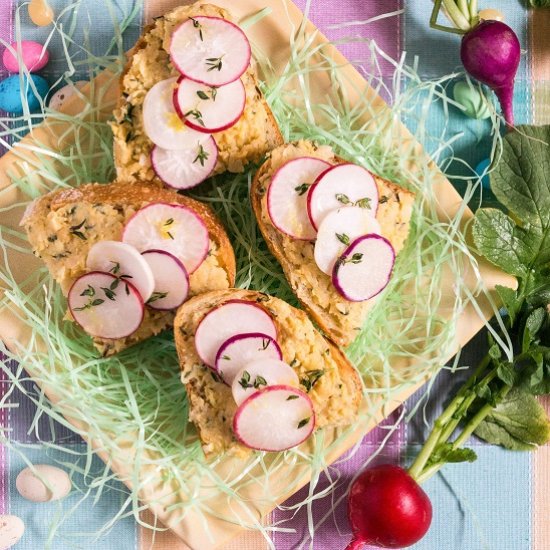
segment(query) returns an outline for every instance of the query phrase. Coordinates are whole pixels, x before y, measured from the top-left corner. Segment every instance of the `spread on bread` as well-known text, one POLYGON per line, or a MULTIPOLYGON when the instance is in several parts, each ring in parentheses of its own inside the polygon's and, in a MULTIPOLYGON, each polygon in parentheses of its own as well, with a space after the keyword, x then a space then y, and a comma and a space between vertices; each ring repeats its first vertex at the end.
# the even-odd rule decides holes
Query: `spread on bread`
POLYGON ((255 72, 250 63, 251 49, 246 34, 233 23, 227 10, 209 4, 181 6, 154 21, 130 53, 128 63, 121 80, 121 92, 113 123, 115 164, 119 178, 129 182, 138 181, 162 182, 179 190, 191 188, 210 176, 227 171, 242 172, 247 164, 260 161, 269 150, 283 142, 279 129, 257 83, 255 72))
POLYGON ((295 294, 322 329, 341 346, 352 342, 362 327, 374 297, 384 289, 390 280, 396 254, 400 251, 407 236, 414 197, 412 193, 372 174, 362 167, 344 161, 336 156, 330 147, 317 145, 306 140, 281 146, 273 150, 256 175, 251 190, 251 200, 259 226, 270 249, 280 263, 295 294))
POLYGON ((22 221, 34 251, 44 262, 67 296, 71 318, 80 324, 94 339, 94 343, 103 354, 110 355, 171 326, 177 308, 187 297, 211 290, 228 288, 234 284, 235 270, 234 253, 223 228, 208 206, 172 191, 141 184, 128 185, 120 182, 106 185, 93 184, 52 192, 31 203, 22 221))
POLYGON ((174 324, 176 346, 190 405, 189 417, 197 427, 206 454, 228 451, 241 456, 250 450, 279 451, 296 446, 306 439, 314 429, 326 426, 344 426, 354 421, 362 395, 361 384, 358 374, 340 350, 317 331, 305 313, 274 297, 253 291, 231 289, 212 292, 190 299, 179 308, 174 324))

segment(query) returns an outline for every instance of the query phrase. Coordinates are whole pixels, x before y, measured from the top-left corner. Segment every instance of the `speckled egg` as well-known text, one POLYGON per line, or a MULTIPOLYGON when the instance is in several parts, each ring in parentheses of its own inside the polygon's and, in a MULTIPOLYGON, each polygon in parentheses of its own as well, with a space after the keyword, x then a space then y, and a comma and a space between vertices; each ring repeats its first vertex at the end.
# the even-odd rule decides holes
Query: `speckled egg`
MULTIPOLYGON (((49 60, 49 52, 42 44, 32 41, 21 41, 21 58, 23 64, 29 72, 35 72, 40 70, 45 67, 49 60)), ((2 59, 5 68, 10 72, 16 73, 20 70, 17 55, 13 53, 7 47, 4 51, 2 59)), ((11 47, 17 53, 18 43, 12 43, 11 47)))
POLYGON ((71 490, 71 481, 67 473, 61 469, 50 465, 43 464, 34 466, 34 471, 28 468, 23 469, 16 478, 16 487, 21 496, 33 502, 45 502, 58 500, 68 495, 71 490))
POLYGON ((0 550, 5 550, 11 547, 19 541, 24 533, 25 527, 24 522, 19 517, 12 515, 0 515, 0 550))
POLYGON ((75 90, 79 90, 89 82, 87 81, 77 81, 73 84, 68 84, 64 86, 55 92, 51 97, 49 103, 49 107, 57 111, 61 110, 64 103, 77 92, 75 90))
MULTIPOLYGON (((13 75, 0 82, 0 110, 19 115, 23 113, 23 106, 21 98, 21 94, 20 75, 13 75)), ((40 102, 34 91, 27 81, 27 77, 24 75, 23 79, 26 95, 26 99, 30 112, 37 111, 40 107, 40 102)), ((43 99, 47 96, 49 90, 49 86, 46 80, 38 75, 32 74, 30 77, 34 83, 39 96, 43 99)))

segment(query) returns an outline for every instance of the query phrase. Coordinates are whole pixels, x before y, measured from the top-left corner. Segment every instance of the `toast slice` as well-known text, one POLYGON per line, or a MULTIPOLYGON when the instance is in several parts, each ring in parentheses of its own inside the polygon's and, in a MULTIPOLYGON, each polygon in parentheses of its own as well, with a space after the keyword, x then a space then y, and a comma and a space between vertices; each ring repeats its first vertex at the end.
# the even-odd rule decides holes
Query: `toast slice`
MULTIPOLYGON (((313 402, 317 427, 349 425, 353 422, 362 398, 362 387, 358 373, 337 346, 325 338, 316 330, 306 314, 281 300, 255 291, 230 289, 205 293, 190 300, 179 308, 174 324, 175 339, 181 370, 181 378, 186 387, 190 405, 190 419, 196 426, 206 454, 215 454, 224 451, 239 455, 246 455, 250 450, 236 441, 232 429, 233 417, 237 408, 230 387, 216 379, 212 370, 202 363, 195 349, 194 334, 201 319, 211 310, 230 300, 246 300, 260 305, 270 314, 275 324, 284 361, 294 368, 301 381, 311 380, 309 372, 319 371, 323 373, 308 391, 313 402)), ((307 387, 301 383, 300 389, 307 392, 307 387)))
MULTIPOLYGON (((21 222, 26 231, 35 255, 42 259, 53 277, 60 285, 65 296, 75 279, 87 272, 86 259, 91 245, 102 240, 121 240, 124 224, 136 211, 150 203, 159 202, 184 205, 192 209, 202 218, 209 232, 210 242, 209 255, 197 270, 190 275, 190 296, 213 290, 227 289, 235 284, 235 259, 232 247, 223 227, 209 207, 193 199, 180 195, 173 191, 142 184, 129 185, 122 182, 109 184, 86 184, 78 188, 58 190, 47 194, 33 201, 27 209, 21 222)), ((145 308, 144 318, 138 330, 128 337, 116 340, 94 339, 95 346, 105 356, 112 355, 129 346, 172 326, 175 315, 175 311, 162 311, 145 308)))
MULTIPOLYGON (((280 263, 294 293, 317 324, 330 338, 340 345, 349 345, 361 329, 374 300, 362 302, 349 302, 334 287, 330 277, 321 271, 317 266, 314 259, 314 242, 296 240, 278 230, 272 223, 267 208, 267 193, 272 177, 276 170, 291 159, 303 156, 317 157, 334 164, 345 162, 336 156, 330 147, 317 145, 306 140, 287 144, 273 150, 256 174, 250 192, 252 205, 261 231, 272 253, 280 263)), ((381 226, 383 236, 389 240, 397 253, 402 249, 407 238, 414 197, 412 193, 375 175, 380 197, 380 202, 376 217, 381 226)))
MULTIPOLYGON (((177 7, 147 27, 141 37, 128 55, 128 61, 121 78, 121 93, 111 126, 114 134, 114 156, 118 179, 130 182, 151 181, 161 185, 155 174, 150 161, 150 155, 153 145, 144 132, 142 121, 142 106, 146 93, 157 82, 180 74, 172 65, 168 52, 171 35, 176 26, 192 17, 202 15, 233 20, 227 11, 214 5, 204 4, 177 7)), ((219 150, 218 160, 213 175, 225 172, 242 172, 247 164, 260 161, 268 151, 283 143, 283 139, 272 113, 257 84, 257 77, 254 69, 251 65, 241 77, 247 96, 245 109, 239 121, 229 129, 213 134, 219 150)))

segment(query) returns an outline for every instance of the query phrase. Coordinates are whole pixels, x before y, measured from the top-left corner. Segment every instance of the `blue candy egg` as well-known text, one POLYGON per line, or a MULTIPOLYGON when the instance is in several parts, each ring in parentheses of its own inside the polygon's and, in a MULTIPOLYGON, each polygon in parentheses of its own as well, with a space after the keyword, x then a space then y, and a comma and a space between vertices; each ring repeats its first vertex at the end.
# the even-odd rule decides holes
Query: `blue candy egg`
MULTIPOLYGON (((20 75, 13 75, 0 82, 0 110, 2 110, 20 116, 23 112, 23 107, 21 95, 20 75)), ((36 88, 37 96, 30 85, 27 75, 23 75, 24 91, 30 112, 39 110, 40 106, 39 96, 43 101, 49 91, 49 84, 43 77, 33 74, 29 75, 36 88)))
POLYGON ((482 177, 482 184, 483 188, 488 189, 490 188, 490 179, 488 174, 483 175, 490 165, 490 159, 484 159, 479 163, 475 169, 476 174, 480 177, 482 177))

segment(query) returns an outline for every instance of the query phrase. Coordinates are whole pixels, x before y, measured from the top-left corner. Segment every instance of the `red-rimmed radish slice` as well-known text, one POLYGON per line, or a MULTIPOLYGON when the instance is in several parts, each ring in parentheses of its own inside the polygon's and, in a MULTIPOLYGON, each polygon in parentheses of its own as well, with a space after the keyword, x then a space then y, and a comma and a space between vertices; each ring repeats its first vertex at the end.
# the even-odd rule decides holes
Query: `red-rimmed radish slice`
POLYGON ((147 301, 152 294, 155 286, 155 281, 153 275, 149 266, 138 251, 134 247, 119 241, 101 241, 94 244, 89 250, 86 262, 86 266, 89 271, 97 271, 106 272, 129 281, 139 292, 144 302, 147 301))
POLYGON ((209 177, 216 165, 218 154, 217 146, 214 137, 210 136, 205 142, 196 144, 188 149, 176 150, 163 149, 157 146, 151 151, 151 163, 156 174, 166 185, 179 190, 191 188, 199 184, 209 177))
POLYGON ((112 274, 95 271, 86 274, 78 278, 71 287, 68 294, 68 304, 74 320, 91 336, 106 339, 118 339, 128 337, 136 331, 142 322, 144 313, 144 303, 138 290, 127 280, 117 278, 112 274))
POLYGON ((132 245, 140 252, 148 250, 163 250, 173 255, 183 263, 188 273, 192 273, 197 269, 207 256, 210 242, 207 228, 200 216, 191 209, 182 205, 176 205, 164 203, 152 203, 139 210, 129 219, 124 228, 122 240, 126 243, 132 245))
POLYGON ((255 450, 276 452, 290 449, 304 442, 311 434, 315 426, 315 415, 313 405, 310 398, 300 390, 286 385, 275 385, 256 392, 249 397, 238 407, 233 420, 233 430, 238 440, 244 445, 255 450))
POLYGON ((315 238, 316 232, 309 219, 307 211, 307 202, 308 190, 318 176, 330 166, 328 162, 312 157, 299 157, 289 161, 279 168, 273 176, 268 190, 267 201, 268 211, 272 222, 280 231, 289 235, 294 238, 304 240, 311 240, 315 238))
POLYGON ((143 252, 142 256, 152 271, 154 278, 154 291, 149 299, 146 303, 149 307, 159 310, 169 310, 177 308, 186 300, 189 290, 189 277, 184 265, 177 257, 163 250, 148 250, 143 252))
POLYGON ((209 367, 214 367, 216 363, 216 357, 219 349, 228 339, 240 334, 247 334, 253 332, 259 332, 276 339, 277 333, 275 325, 270 315, 259 305, 255 303, 241 300, 230 300, 207 313, 200 322, 195 333, 195 348, 202 361, 209 367))
POLYGON ((243 84, 240 79, 220 87, 212 87, 201 84, 182 76, 178 81, 178 86, 174 93, 174 106, 179 115, 188 126, 200 132, 212 133, 222 131, 234 125, 239 119, 244 111, 246 100, 246 92, 243 84))
POLYGON ((381 228, 377 220, 365 209, 354 206, 337 209, 327 214, 320 225, 315 243, 314 254, 315 261, 320 270, 330 276, 337 259, 356 238, 368 234, 380 234, 381 228))
POLYGON ((250 63, 251 53, 250 45, 246 36, 242 30, 234 24, 224 19, 206 16, 197 16, 184 22, 173 32, 169 49, 172 63, 182 75, 197 82, 212 86, 220 86, 231 83, 240 77, 246 70, 250 63))
POLYGON ((339 293, 348 300, 355 302, 369 300, 381 292, 387 285, 390 280, 395 260, 395 252, 390 242, 380 235, 365 235, 352 242, 335 264, 332 275, 333 284, 339 293))
POLYGON ((308 194, 307 203, 308 214, 313 227, 318 229, 325 216, 330 212, 344 206, 355 206, 363 207, 375 217, 377 211, 379 198, 377 185, 371 173, 363 167, 354 164, 346 163, 331 167, 322 174, 311 188, 308 194))
POLYGON ((281 360, 275 359, 261 359, 250 362, 236 374, 232 383, 232 394, 237 405, 239 405, 247 399, 252 394, 268 386, 281 385, 296 387, 299 385, 299 379, 295 371, 288 364, 281 360))
POLYGON ((174 90, 178 79, 174 77, 156 83, 146 94, 143 105, 143 124, 146 135, 157 146, 170 150, 179 150, 192 148, 208 139, 208 136, 189 127, 181 120, 174 107, 173 100, 174 90))
POLYGON ((276 340, 269 335, 255 332, 235 335, 230 338, 222 344, 217 353, 215 363, 215 369, 222 378, 226 384, 231 385, 235 377, 248 363, 261 359, 269 359, 282 360, 282 352, 276 340))

